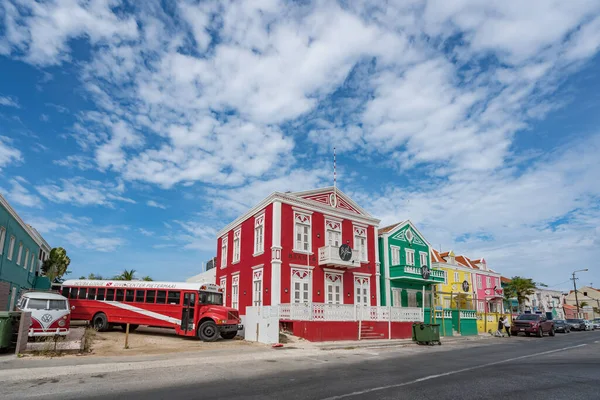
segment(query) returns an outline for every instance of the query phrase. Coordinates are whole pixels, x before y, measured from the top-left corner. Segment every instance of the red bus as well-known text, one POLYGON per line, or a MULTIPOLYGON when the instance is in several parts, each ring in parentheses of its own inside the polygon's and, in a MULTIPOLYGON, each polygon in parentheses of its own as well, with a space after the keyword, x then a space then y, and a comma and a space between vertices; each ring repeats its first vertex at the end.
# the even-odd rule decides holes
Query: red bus
POLYGON ((106 331, 117 325, 125 329, 127 323, 130 323, 130 332, 141 325, 174 329, 177 335, 194 336, 204 341, 214 341, 221 337, 225 339, 233 339, 242 328, 238 310, 223 306, 223 289, 215 284, 141 281, 69 280, 62 283, 61 293, 68 299, 71 306, 71 319, 89 321, 97 331, 106 331))

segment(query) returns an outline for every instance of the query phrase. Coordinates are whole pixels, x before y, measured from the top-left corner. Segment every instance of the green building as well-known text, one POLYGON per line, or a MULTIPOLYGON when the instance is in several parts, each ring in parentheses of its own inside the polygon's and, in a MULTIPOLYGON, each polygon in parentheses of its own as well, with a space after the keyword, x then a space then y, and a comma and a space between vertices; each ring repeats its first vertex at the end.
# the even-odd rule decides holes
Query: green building
POLYGON ((437 269, 431 269, 431 246, 411 222, 407 220, 396 224, 380 229, 378 241, 381 267, 380 285, 381 291, 381 306, 390 305, 394 307, 414 307, 425 308, 426 317, 428 321, 429 309, 434 285, 445 282, 445 272, 437 269))
POLYGON ((0 311, 13 310, 16 301, 23 291, 33 289, 46 290, 50 288, 50 283, 49 279, 41 275, 40 267, 42 262, 47 258, 51 249, 49 245, 35 229, 23 221, 0 193, 0 311))

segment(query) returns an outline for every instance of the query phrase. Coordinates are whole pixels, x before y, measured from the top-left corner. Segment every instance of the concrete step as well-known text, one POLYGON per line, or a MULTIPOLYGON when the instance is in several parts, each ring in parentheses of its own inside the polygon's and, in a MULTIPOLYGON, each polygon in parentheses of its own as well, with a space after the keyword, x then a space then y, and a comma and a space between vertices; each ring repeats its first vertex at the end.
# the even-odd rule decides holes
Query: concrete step
POLYGON ((384 339, 385 337, 385 335, 381 333, 370 333, 362 334, 361 332, 361 340, 364 339, 384 339))

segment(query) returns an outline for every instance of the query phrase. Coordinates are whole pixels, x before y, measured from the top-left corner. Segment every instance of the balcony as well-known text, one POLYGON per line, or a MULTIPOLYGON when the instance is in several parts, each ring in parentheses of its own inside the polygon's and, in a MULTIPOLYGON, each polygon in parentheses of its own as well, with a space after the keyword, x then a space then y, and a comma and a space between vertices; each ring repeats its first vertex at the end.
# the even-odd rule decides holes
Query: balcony
POLYGON ((443 283, 445 280, 445 272, 442 270, 428 269, 429 275, 427 276, 426 272, 420 267, 405 265, 399 265, 390 267, 390 278, 393 280, 407 280, 424 282, 433 283, 443 283))
POLYGON ((340 248, 335 246, 325 246, 319 248, 319 258, 318 262, 320 266, 342 267, 345 268, 357 268, 361 267, 360 260, 359 250, 351 250, 351 257, 346 261, 341 258, 340 253, 340 248))

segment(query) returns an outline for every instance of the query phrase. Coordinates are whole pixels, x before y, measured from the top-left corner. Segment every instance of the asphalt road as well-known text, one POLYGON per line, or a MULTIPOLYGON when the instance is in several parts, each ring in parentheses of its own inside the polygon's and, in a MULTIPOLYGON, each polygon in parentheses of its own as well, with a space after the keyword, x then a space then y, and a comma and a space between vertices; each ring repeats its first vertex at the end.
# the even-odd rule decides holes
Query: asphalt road
POLYGON ((486 344, 467 344, 452 346, 389 348, 324 352, 308 357, 279 357, 274 349, 272 359, 256 361, 247 360, 225 366, 216 366, 200 362, 195 366, 169 367, 167 360, 164 368, 73 377, 63 377, 44 382, 31 381, 18 385, 10 385, 2 391, 10 398, 111 399, 120 397, 130 399, 276 399, 347 400, 370 399, 522 399, 596 399, 600 390, 600 331, 561 334, 555 337, 533 338, 522 337, 488 340, 486 344))

